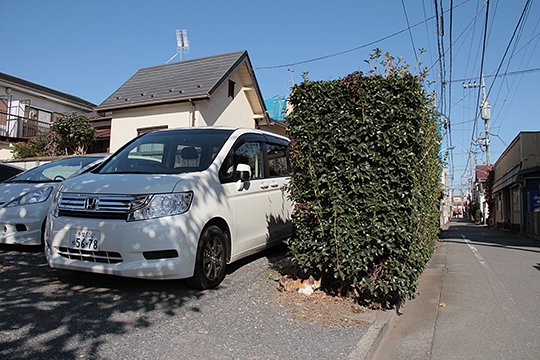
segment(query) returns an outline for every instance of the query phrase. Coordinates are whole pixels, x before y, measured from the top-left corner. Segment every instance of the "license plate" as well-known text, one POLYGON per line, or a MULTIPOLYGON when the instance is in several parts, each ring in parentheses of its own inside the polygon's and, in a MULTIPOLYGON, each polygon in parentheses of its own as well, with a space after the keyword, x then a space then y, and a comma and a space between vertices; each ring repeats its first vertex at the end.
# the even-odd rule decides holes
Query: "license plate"
POLYGON ((93 251, 99 251, 99 242, 100 232, 91 230, 74 230, 70 239, 69 247, 75 249, 93 251))

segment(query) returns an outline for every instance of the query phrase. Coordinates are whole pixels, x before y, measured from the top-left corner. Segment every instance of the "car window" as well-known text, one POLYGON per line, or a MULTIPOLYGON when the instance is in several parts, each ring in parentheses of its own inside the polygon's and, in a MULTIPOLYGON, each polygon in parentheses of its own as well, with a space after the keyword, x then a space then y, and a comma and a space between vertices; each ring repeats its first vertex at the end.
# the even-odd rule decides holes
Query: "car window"
POLYGON ((269 173, 269 177, 285 177, 289 176, 290 171, 290 167, 289 160, 287 154, 287 146, 283 145, 273 144, 267 144, 267 154, 269 173))
POLYGON ((174 168, 192 168, 197 169, 200 167, 202 148, 199 146, 192 146, 179 144, 176 149, 175 160, 174 168))
POLYGON ((236 177, 235 170, 238 164, 246 164, 250 166, 251 170, 251 180, 261 179, 264 178, 264 169, 263 156, 262 143, 258 142, 244 142, 234 147, 225 160, 220 170, 220 178, 222 183, 236 181, 236 177))

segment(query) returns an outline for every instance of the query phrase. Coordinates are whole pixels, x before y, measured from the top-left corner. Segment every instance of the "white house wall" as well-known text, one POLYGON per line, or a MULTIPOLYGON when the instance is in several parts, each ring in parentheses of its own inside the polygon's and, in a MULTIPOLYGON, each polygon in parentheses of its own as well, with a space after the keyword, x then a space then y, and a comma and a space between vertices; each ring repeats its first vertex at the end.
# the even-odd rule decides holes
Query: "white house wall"
MULTIPOLYGON (((253 112, 249 103, 239 75, 237 70, 216 89, 209 100, 195 100, 195 127, 212 126, 237 127, 255 128, 253 112), (235 98, 228 97, 228 79, 235 81, 235 98)), ((192 103, 186 102, 176 104, 158 105, 120 110, 113 110, 111 125, 110 151, 114 152, 124 144, 138 135, 137 129, 165 126, 169 129, 183 127, 192 127, 192 103)))
POLYGON ((196 103, 202 119, 198 119, 197 126, 216 126, 237 127, 254 128, 255 124, 253 116, 253 112, 243 89, 243 85, 237 71, 235 71, 228 79, 224 81, 212 95, 210 101, 200 101, 196 103), (228 97, 228 81, 229 79, 235 82, 234 98, 228 97))
POLYGON ((45 110, 54 113, 60 114, 74 112, 87 113, 90 111, 83 110, 79 107, 69 105, 68 101, 57 99, 51 96, 42 95, 40 96, 37 92, 25 91, 21 91, 9 86, 0 85, 0 96, 4 98, 9 98, 11 94, 12 101, 21 100, 19 101, 30 100, 30 106, 41 110, 45 110), (11 90, 10 94, 5 93, 8 86, 11 90))
POLYGON ((191 106, 188 102, 178 104, 154 106, 121 110, 114 110, 111 123, 110 151, 114 152, 124 144, 138 135, 137 129, 165 126, 170 129, 175 128, 191 126, 191 106))

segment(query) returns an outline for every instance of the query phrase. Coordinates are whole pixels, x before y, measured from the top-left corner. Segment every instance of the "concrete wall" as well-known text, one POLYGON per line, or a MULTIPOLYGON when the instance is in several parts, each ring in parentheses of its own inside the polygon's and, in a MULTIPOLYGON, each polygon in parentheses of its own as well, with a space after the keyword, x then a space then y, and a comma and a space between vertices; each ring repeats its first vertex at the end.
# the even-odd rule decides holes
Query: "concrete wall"
POLYGON ((10 143, 6 142, 0 142, 0 161, 3 161, 11 159, 12 155, 12 146, 10 143))
POLYGON ((494 181, 496 182, 521 162, 521 137, 519 137, 514 140, 501 156, 495 165, 494 170, 494 181))
POLYGON ((527 169, 536 167, 540 165, 540 133, 521 133, 521 141, 522 163, 522 169, 527 169))

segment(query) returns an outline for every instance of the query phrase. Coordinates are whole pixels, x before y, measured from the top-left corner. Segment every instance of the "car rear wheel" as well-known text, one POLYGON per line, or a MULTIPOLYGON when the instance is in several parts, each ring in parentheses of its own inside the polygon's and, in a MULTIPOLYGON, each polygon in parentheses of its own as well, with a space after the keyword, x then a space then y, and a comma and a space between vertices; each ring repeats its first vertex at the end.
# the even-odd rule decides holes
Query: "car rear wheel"
POLYGON ((201 289, 209 289, 218 286, 224 279, 226 271, 226 250, 227 236, 218 226, 210 225, 202 233, 197 252, 196 262, 193 276, 189 281, 191 286, 201 289))

